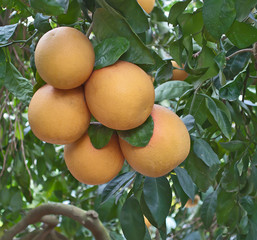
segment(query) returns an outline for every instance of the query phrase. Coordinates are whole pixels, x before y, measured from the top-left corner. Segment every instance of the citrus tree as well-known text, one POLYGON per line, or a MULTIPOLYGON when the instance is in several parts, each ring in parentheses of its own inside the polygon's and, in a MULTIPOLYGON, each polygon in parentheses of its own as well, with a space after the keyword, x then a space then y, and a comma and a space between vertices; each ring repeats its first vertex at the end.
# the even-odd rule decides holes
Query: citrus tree
POLYGON ((257 37, 257 0, 150 0, 49 0, 1 0, 0 17, 0 220, 0 239, 115 239, 141 240, 154 239, 238 239, 255 240, 257 233, 257 73, 257 37))

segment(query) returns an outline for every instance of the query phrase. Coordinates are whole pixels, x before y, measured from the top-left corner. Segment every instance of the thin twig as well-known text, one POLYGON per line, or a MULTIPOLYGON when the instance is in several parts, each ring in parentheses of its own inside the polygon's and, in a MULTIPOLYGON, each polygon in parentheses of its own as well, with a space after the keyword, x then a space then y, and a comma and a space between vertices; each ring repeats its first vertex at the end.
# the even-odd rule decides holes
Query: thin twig
POLYGON ((244 52, 249 52, 253 53, 253 49, 252 48, 248 48, 246 49, 242 49, 237 51, 230 55, 231 56, 226 57, 226 60, 229 60, 236 55, 244 52))
POLYGON ((86 36, 88 39, 93 29, 93 22, 92 22, 89 27, 86 33, 86 36))

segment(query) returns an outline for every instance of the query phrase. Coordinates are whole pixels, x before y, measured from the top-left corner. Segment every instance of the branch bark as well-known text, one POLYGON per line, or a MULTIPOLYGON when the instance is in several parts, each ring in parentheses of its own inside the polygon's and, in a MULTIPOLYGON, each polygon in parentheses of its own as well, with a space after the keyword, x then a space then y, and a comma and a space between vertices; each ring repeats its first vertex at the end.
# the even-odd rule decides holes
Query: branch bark
POLYGON ((101 222, 98 217, 98 213, 92 210, 88 211, 84 210, 72 205, 68 205, 60 203, 47 203, 33 209, 29 211, 27 215, 19 222, 6 232, 0 239, 1 240, 12 240, 16 234, 20 233, 26 229, 28 225, 33 224, 38 222, 44 221, 44 216, 53 214, 54 215, 61 215, 66 216, 78 222, 83 226, 90 230, 94 236, 96 240, 110 240, 110 237, 106 229, 101 222))

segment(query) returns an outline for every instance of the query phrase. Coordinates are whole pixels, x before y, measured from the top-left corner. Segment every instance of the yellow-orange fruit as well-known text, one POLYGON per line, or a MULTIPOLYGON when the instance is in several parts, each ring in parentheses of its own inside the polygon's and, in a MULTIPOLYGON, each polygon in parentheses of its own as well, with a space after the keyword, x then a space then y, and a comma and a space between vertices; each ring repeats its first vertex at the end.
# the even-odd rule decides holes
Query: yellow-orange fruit
POLYGON ((175 113, 168 109, 162 106, 158 105, 154 105, 151 115, 153 119, 154 123, 154 127, 153 134, 148 144, 144 147, 135 147, 131 145, 124 140, 120 138, 120 143, 121 149, 127 161, 133 169, 146 176, 153 177, 159 177, 165 175, 184 161, 189 153, 190 147, 190 137, 186 127, 183 122, 175 113))
POLYGON ((154 88, 150 78, 141 68, 134 64, 123 61, 118 61, 118 62, 110 66, 94 71, 85 85, 85 94, 87 103, 90 111, 95 118, 104 125, 110 128, 118 130, 126 130, 134 128, 144 123, 150 114, 154 103, 154 96, 155 98, 154 88))
POLYGON ((148 229, 151 225, 151 224, 148 219, 144 216, 144 220, 145 224, 147 227, 148 229))
POLYGON ((149 14, 153 9, 154 8, 155 0, 137 0, 138 3, 144 10, 146 12, 149 14))
POLYGON ((89 77, 93 70, 95 58, 93 47, 88 38, 80 31, 70 27, 59 27, 49 31, 40 38, 35 50, 35 62, 38 73, 44 81, 56 88, 65 89, 69 89, 77 87, 83 84, 89 77))
POLYGON ((195 195, 194 201, 191 200, 193 199, 188 199, 188 200, 185 205, 186 208, 190 208, 196 206, 198 203, 200 199, 200 196, 199 195, 195 195))
POLYGON ((73 142, 80 138, 88 128, 91 116, 86 104, 84 94, 83 87, 67 90, 56 89, 50 85, 45 85, 37 90, 37 91, 32 98, 28 110, 28 119, 32 131, 40 140, 55 144, 65 144, 73 142))
POLYGON ((64 158, 67 166, 71 174, 79 181, 86 184, 95 185, 106 183, 112 179, 118 174, 122 167, 124 162, 124 157, 120 149, 117 135, 115 134, 112 136, 110 142, 104 147, 100 149, 94 148, 87 133, 84 136, 74 143, 66 145, 64 149, 64 158))
POLYGON ((184 68, 184 65, 182 65, 182 67, 178 65, 175 61, 171 61, 174 68, 173 69, 173 75, 172 80, 179 80, 184 81, 188 76, 187 72, 186 71, 181 69, 182 68, 184 68), (175 68, 179 68, 179 69, 175 69, 175 68))

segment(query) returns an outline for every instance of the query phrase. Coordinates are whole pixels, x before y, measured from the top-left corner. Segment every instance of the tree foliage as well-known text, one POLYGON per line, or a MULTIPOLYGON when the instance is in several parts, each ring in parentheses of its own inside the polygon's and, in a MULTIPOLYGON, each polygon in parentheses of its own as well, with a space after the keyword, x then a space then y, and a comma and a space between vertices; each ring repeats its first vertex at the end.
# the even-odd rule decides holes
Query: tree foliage
MULTIPOLYGON (((135 0, 61 0, 57 1, 37 0, 2 0, 0 11, 0 194, 0 237, 4 235, 4 231, 21 221, 30 210, 47 203, 61 203, 73 205, 84 210, 95 210, 109 233, 111 239, 144 240, 153 237, 157 239, 256 239, 257 220, 257 81, 257 41, 256 0, 187 0, 183 1, 157 0, 151 14, 147 15, 135 0), (96 186, 81 184, 70 175, 64 163, 62 146, 48 144, 37 139, 30 130, 27 115, 28 105, 33 93, 45 83, 37 73, 34 61, 34 52, 36 44, 43 34, 53 28, 66 25, 75 27, 87 35, 93 43, 96 55, 95 70, 110 65, 120 59, 135 63, 155 79, 155 102, 171 109, 181 117, 187 127, 191 137, 191 152, 183 163, 165 177, 155 178, 144 177, 125 164, 119 175, 107 184, 96 186), (172 59, 185 68, 188 75, 186 81, 171 81, 174 68, 171 63, 172 59), (192 208, 184 207, 189 198, 194 199, 197 194, 201 200, 192 208), (144 224, 143 215, 147 217, 152 225, 148 230, 144 224)), ((92 239, 92 233, 67 216, 59 216, 55 231, 61 233, 60 239, 92 239)), ((151 116, 145 124, 131 131, 118 131, 119 135, 136 146, 143 146, 148 143, 153 127, 151 116)), ((98 125, 91 125, 89 130, 95 147, 99 148, 107 144, 113 131, 98 125)), ((21 239, 42 229, 42 224, 38 223, 31 226, 17 236, 21 239)))

